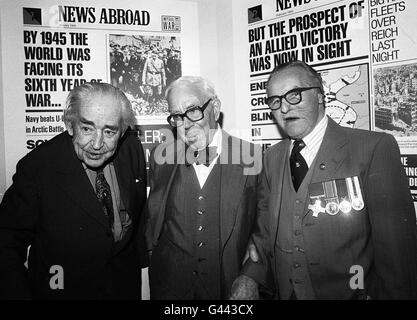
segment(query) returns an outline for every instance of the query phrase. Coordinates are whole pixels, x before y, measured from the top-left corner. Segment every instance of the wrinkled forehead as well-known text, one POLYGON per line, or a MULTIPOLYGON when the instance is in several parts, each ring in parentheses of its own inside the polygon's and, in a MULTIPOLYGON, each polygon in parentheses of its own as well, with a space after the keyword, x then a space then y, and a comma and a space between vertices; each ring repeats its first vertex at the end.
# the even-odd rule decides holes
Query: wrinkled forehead
POLYGON ((85 96, 85 98, 80 101, 80 106, 82 107, 94 105, 105 105, 117 110, 121 109, 121 104, 120 102, 115 95, 108 92, 91 92, 85 96))
POLYGON ((84 115, 87 113, 91 115, 101 115, 113 118, 117 121, 122 117, 122 106, 119 100, 115 96, 108 93, 96 93, 94 92, 87 96, 84 100, 80 102, 78 116, 84 115))
POLYGON ((169 109, 171 113, 185 112, 188 109, 194 106, 200 106, 208 99, 206 94, 203 89, 198 86, 190 84, 181 84, 173 88, 172 88, 168 96, 169 109))
POLYGON ((268 83, 267 90, 267 95, 281 95, 292 89, 296 88, 317 86, 321 85, 317 78, 315 78, 313 74, 307 70, 299 66, 292 67, 288 67, 272 75, 268 83))

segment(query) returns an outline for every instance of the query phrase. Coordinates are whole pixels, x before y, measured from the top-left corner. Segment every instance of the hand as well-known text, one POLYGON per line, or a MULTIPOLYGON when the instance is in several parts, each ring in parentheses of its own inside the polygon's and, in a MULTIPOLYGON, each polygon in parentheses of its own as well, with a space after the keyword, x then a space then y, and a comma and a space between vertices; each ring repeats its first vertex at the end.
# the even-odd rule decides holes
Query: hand
POLYGON ((255 263, 259 261, 259 256, 255 245, 252 240, 251 238, 248 243, 248 245, 246 253, 242 263, 243 265, 249 257, 255 263))
POLYGON ((258 285, 256 281, 249 277, 244 275, 242 275, 235 279, 235 280, 232 285, 230 300, 259 300, 259 294, 258 285))

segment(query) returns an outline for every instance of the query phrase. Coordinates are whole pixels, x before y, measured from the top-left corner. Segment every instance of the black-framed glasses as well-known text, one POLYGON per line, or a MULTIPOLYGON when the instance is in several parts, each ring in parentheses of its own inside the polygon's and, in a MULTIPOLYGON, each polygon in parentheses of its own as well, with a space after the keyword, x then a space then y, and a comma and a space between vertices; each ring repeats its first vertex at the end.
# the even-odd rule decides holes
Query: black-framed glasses
POLYGON ((309 87, 295 88, 290 90, 283 95, 281 96, 276 95, 268 97, 266 100, 267 105, 268 105, 271 110, 277 110, 281 108, 283 97, 289 104, 294 105, 299 104, 302 100, 302 92, 305 91, 313 89, 320 89, 321 93, 323 88, 315 86, 313 87, 309 87))
POLYGON ((178 127, 182 125, 184 121, 184 117, 188 118, 190 121, 195 122, 200 120, 204 118, 204 111, 212 100, 211 98, 201 106, 193 106, 187 110, 186 111, 185 113, 181 114, 172 114, 167 117, 167 120, 169 124, 173 127, 178 127))

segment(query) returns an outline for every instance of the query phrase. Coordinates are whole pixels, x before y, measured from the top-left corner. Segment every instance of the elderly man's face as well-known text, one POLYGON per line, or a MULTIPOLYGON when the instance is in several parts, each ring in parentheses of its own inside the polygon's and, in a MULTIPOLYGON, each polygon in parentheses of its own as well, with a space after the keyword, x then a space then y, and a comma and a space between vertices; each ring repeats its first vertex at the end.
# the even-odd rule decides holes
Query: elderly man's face
MULTIPOLYGON (((289 104, 284 98, 282 99, 281 108, 272 112, 280 127, 293 139, 302 139, 312 131, 316 125, 323 117, 325 113, 323 102, 323 96, 317 88, 301 92, 302 99, 300 103, 293 105, 289 104)), ((297 66, 293 67, 289 67, 277 73, 271 78, 267 88, 267 97, 278 95, 281 96, 295 88, 299 88, 314 87, 319 85, 318 81, 312 77, 309 73, 302 68, 297 66)))
POLYGON ((72 138, 75 151, 79 159, 91 168, 97 168, 103 165, 114 153, 117 147, 118 142, 122 134, 122 114, 120 104, 117 100, 110 96, 105 95, 95 95, 88 101, 84 105, 80 106, 78 118, 73 124, 67 126, 68 131, 72 138))
MULTIPOLYGON (((213 99, 206 108, 204 112, 204 118, 198 121, 194 122, 185 117, 181 126, 177 127, 177 133, 179 138, 192 148, 198 150, 205 148, 212 140, 214 134, 213 130, 217 128, 217 121, 219 117, 220 109, 220 105, 218 99, 213 99)), ((189 85, 182 85, 173 89, 172 90, 168 98, 168 103, 171 114, 183 114, 189 109, 195 106, 201 106, 209 100, 209 96, 202 93, 189 85)))

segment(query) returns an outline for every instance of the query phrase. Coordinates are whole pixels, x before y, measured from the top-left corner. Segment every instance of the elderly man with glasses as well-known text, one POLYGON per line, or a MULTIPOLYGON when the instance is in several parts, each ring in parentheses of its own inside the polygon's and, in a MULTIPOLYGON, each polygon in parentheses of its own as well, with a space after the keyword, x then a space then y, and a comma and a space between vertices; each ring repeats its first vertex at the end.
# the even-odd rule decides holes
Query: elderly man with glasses
POLYGON ((258 213, 254 236, 254 241, 259 257, 252 252, 241 275, 234 284, 233 299, 257 298, 259 289, 266 288, 275 293, 275 298, 286 299, 405 299, 416 298, 417 282, 417 271, 416 218, 397 143, 391 135, 341 127, 325 115, 325 101, 321 76, 311 67, 299 60, 277 67, 270 75, 267 87, 267 102, 280 128, 287 136, 278 144, 270 148, 265 155, 258 193, 258 213))
POLYGON ((229 297, 232 282, 238 276, 254 221, 256 208, 256 186, 262 160, 262 153, 260 147, 231 136, 221 129, 218 123, 221 103, 212 84, 200 77, 184 76, 173 82, 166 91, 170 114, 168 121, 171 126, 176 129, 177 140, 167 138, 165 144, 156 148, 151 155, 150 166, 150 195, 148 201, 148 215, 147 238, 152 251, 150 267, 150 291, 151 299, 221 299, 229 297), (165 152, 158 152, 158 148, 163 148, 165 152), (256 170, 245 170, 251 167, 256 170))

